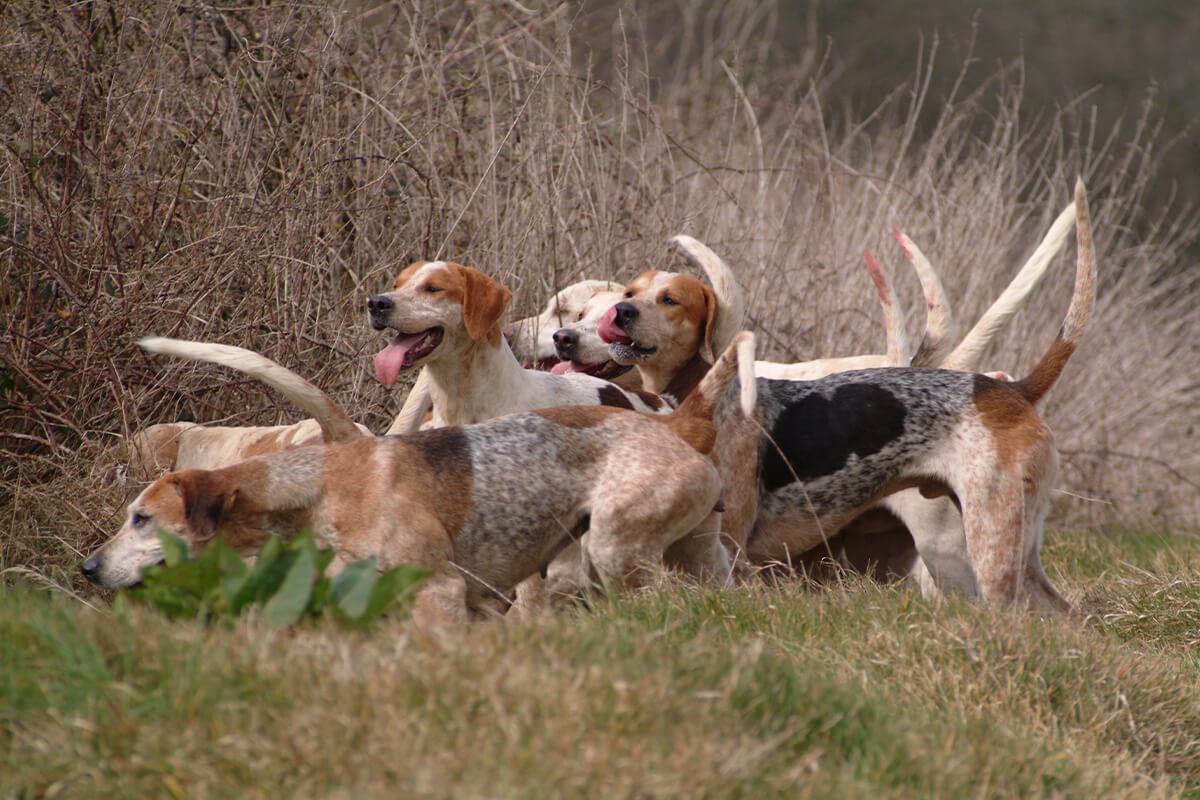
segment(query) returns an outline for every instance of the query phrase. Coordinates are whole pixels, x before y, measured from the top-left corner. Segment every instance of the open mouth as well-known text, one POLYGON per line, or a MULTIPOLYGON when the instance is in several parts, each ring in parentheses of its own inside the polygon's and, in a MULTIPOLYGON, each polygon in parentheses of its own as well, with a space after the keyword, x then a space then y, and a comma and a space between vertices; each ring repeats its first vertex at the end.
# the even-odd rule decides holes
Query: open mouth
POLYGON ((593 364, 586 364, 575 361, 559 361, 550 371, 557 374, 581 373, 606 380, 612 380, 624 374, 634 367, 630 365, 620 364, 612 360, 608 360, 593 364))
POLYGON ((443 327, 433 327, 416 333, 410 334, 399 332, 383 351, 376 355, 374 361, 378 380, 386 386, 391 386, 398 378, 400 372, 411 367, 436 349, 443 339, 444 331, 443 327))
POLYGON ((597 332, 600 338, 609 345, 609 352, 612 359, 622 365, 634 363, 645 359, 657 351, 657 347, 640 345, 616 323, 616 311, 615 307, 605 314, 598 325, 597 332))

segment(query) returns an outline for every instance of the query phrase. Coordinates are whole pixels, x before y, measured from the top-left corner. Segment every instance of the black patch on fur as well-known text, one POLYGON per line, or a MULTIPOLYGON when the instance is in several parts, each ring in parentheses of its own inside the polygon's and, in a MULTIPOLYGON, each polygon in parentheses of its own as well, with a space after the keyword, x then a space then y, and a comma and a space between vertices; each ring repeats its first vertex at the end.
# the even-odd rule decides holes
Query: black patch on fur
POLYGON ((598 390, 599 399, 601 405, 615 407, 632 410, 633 406, 631 401, 620 388, 614 385, 606 385, 598 390))
POLYGON ((419 450, 432 470, 437 474, 454 474, 468 476, 473 472, 467 438, 459 426, 423 431, 403 437, 403 441, 419 450))
POLYGON ((875 453, 904 433, 905 406, 888 390, 869 383, 851 383, 836 388, 831 399, 816 393, 810 394, 787 406, 778 417, 770 433, 774 443, 768 441, 763 459, 762 481, 768 492, 795 482, 796 478, 805 481, 832 474, 845 466, 852 454, 861 458, 875 453))

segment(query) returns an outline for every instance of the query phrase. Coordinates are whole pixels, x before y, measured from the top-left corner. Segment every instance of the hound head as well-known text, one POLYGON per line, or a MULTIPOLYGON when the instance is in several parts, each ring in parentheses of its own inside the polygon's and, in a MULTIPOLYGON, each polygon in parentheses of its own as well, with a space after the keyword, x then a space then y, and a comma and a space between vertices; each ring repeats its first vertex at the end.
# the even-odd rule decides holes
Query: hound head
POLYGON ((505 326, 503 332, 517 358, 523 365, 540 369, 549 369, 557 363, 553 334, 561 328, 579 319, 585 306, 597 295, 619 290, 621 285, 607 281, 584 280, 564 288, 553 296, 539 315, 525 318, 505 326))
POLYGON ((622 299, 605 313, 598 325, 598 335, 608 344, 611 357, 619 363, 637 365, 645 378, 653 374, 658 378, 646 381, 647 387, 669 382, 671 376, 698 354, 709 363, 713 363, 712 340, 718 307, 715 293, 696 278, 676 273, 651 271, 644 273, 627 286, 622 299))
POLYGON ((498 348, 502 342, 498 321, 511 298, 510 290, 477 270, 454 263, 440 262, 417 262, 406 269, 395 279, 392 292, 373 296, 368 302, 369 319, 375 330, 392 329, 397 332, 388 346, 375 357, 377 377, 386 385, 394 383, 402 371, 435 358, 444 342, 450 342, 456 351, 481 341, 498 348))
POLYGON ((113 589, 138 584, 145 568, 162 562, 164 557, 159 531, 173 534, 185 540, 194 552, 213 539, 237 498, 238 491, 220 473, 189 469, 164 475, 148 487, 128 506, 126 519, 120 530, 81 564, 80 569, 90 581, 105 588, 113 589))
POLYGON ((607 291, 598 293, 583 305, 574 320, 555 331, 553 335, 556 356, 559 361, 551 371, 560 374, 580 372, 607 380, 616 380, 632 370, 632 364, 619 364, 611 358, 608 344, 599 336, 598 327, 605 314, 616 304, 624 299, 624 291, 607 291))

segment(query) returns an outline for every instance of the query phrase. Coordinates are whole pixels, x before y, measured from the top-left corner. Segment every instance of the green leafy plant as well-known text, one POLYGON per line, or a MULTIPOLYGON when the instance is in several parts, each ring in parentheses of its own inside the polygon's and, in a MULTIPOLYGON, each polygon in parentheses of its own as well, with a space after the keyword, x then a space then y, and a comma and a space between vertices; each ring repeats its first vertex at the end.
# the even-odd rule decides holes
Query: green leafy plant
POLYGON ((189 556, 187 543, 175 535, 159 532, 164 548, 164 563, 144 570, 141 585, 124 594, 137 601, 149 603, 172 618, 201 616, 207 618, 236 617, 253 607, 261 607, 261 617, 272 625, 281 627, 327 612, 348 627, 364 628, 389 609, 406 609, 418 585, 431 573, 428 569, 402 565, 379 573, 374 557, 351 564, 331 579, 324 574, 335 554, 333 550, 318 548, 308 531, 285 543, 276 537, 269 538, 252 566, 221 540, 215 541, 197 557, 189 556))

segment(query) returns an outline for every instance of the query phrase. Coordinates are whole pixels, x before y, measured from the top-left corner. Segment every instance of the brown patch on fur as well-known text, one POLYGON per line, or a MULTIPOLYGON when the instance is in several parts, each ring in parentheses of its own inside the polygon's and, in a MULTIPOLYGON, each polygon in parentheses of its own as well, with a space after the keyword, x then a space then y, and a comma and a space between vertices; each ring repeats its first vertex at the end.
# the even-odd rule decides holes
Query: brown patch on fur
POLYGON ((462 295, 464 326, 473 340, 479 341, 486 337, 491 346, 499 347, 502 336, 498 320, 511 299, 512 293, 508 288, 475 269, 450 262, 446 263, 459 277, 463 285, 462 295))
POLYGON ((173 469, 178 459, 181 438, 185 430, 194 427, 194 423, 165 423, 152 425, 133 434, 130 440, 131 453, 129 467, 130 473, 135 479, 149 480, 162 473, 173 469))
POLYGON ((666 404, 660 396, 652 393, 634 389, 625 390, 632 392, 637 396, 649 407, 655 411, 661 410, 666 404))
POLYGON ((631 402, 624 392, 614 385, 607 385, 597 390, 601 405, 605 406, 621 408, 632 410, 633 406, 631 402))
POLYGON ((1036 403, 1050 390, 1063 370, 1067 362, 1075 350, 1075 346, 1063 340, 1060 333, 1060 338, 1056 338, 1030 375, 1021 380, 1008 384, 1017 391, 1031 404, 1036 403))
POLYGON ((680 437, 699 453, 706 455, 712 451, 716 436, 716 428, 710 420, 681 415, 676 413, 663 418, 666 423, 676 435, 680 437))
POLYGON ((175 473, 164 478, 165 484, 174 486, 183 499, 186 521, 196 543, 205 542, 213 537, 232 508, 238 496, 238 489, 226 476, 219 472, 190 469, 175 473))
POLYGON ((531 413, 540 415, 554 423, 565 427, 579 429, 596 427, 604 423, 609 415, 616 413, 624 413, 624 409, 608 406, 566 406, 556 408, 536 410, 531 413))
POLYGON ((677 371, 671 381, 662 393, 674 399, 680 403, 688 397, 696 388, 707 373, 711 366, 711 362, 706 362, 701 355, 698 353, 677 371))
POLYGON ((318 443, 322 441, 320 437, 310 437, 299 441, 295 439, 297 431, 293 429, 286 429, 269 434, 248 442, 242 452, 243 458, 247 458, 274 453, 297 445, 318 443))
POLYGON ((1012 384, 995 380, 983 375, 976 375, 973 401, 982 423, 992 434, 1002 468, 1006 470, 1013 470, 1025 454, 1030 452, 1046 434, 1046 427, 1033 408, 1012 384))
POLYGON ((393 291, 398 290, 407 283, 414 273, 428 262, 422 261, 417 261, 412 264, 400 272, 394 280, 392 285, 393 291))

